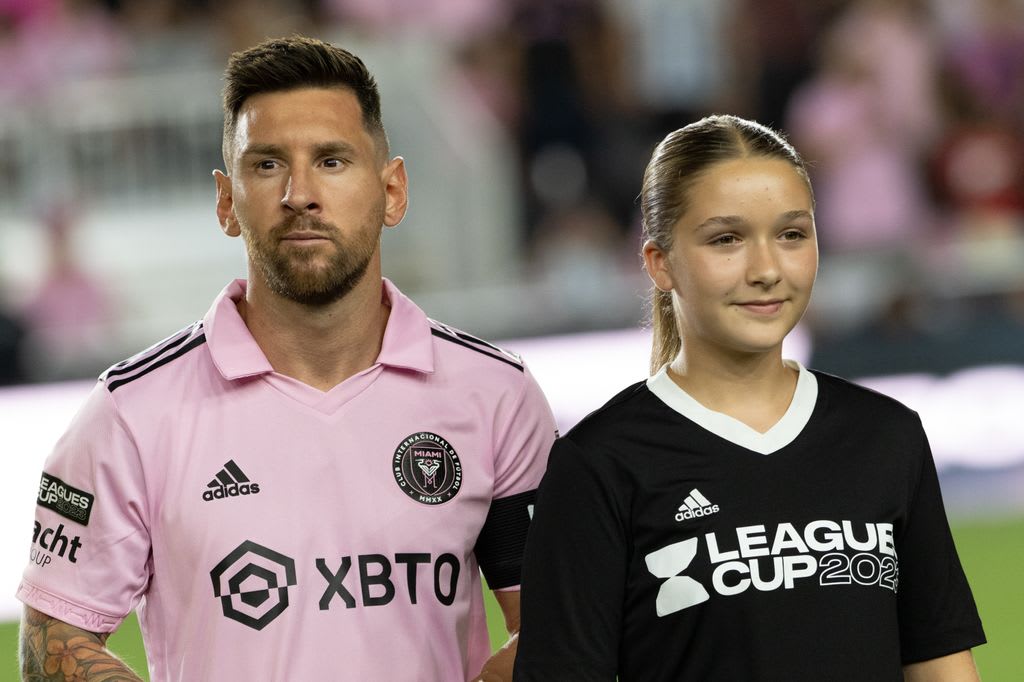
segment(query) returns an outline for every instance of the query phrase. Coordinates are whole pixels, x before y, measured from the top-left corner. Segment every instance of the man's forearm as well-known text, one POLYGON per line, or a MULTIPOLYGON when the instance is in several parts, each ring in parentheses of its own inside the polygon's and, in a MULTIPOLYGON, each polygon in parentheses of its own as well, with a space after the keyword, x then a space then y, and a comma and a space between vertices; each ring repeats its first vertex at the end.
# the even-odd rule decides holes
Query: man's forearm
POLYGON ((973 657, 972 650, 965 650, 957 653, 905 666, 903 667, 904 677, 907 682, 979 682, 980 678, 973 657))
POLYGON ((518 641, 518 633, 513 633, 510 638, 485 664, 479 675, 473 678, 474 682, 511 682, 518 641))
POLYGON ((20 649, 22 680, 32 682, 78 680, 90 682, 141 682, 141 678, 105 647, 106 636, 85 631, 27 607, 22 622, 20 649))

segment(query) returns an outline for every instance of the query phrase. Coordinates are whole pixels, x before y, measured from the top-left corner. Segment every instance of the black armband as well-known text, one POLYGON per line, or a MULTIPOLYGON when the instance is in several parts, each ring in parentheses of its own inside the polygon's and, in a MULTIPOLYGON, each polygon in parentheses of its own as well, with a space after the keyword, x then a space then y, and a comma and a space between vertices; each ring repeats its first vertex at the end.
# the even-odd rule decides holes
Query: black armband
POLYGON ((519 585, 523 554, 532 513, 532 508, 536 495, 536 490, 530 490, 507 497, 492 500, 488 514, 474 548, 475 555, 490 588, 495 589, 519 585))

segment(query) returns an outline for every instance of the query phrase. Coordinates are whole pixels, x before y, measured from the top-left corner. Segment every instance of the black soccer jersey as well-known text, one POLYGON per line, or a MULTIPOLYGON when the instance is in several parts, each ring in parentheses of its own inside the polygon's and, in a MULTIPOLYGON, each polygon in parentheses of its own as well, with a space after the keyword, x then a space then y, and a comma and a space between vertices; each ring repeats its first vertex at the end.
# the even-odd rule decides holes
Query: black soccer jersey
POLYGON ((795 397, 784 418, 764 435, 727 416, 706 409, 678 388, 664 372, 623 391, 556 443, 536 503, 523 574, 522 624, 515 679, 520 682, 621 681, 852 680, 900 680, 902 665, 969 649, 986 639, 948 528, 930 449, 917 414, 891 399, 834 377, 801 369, 795 397))

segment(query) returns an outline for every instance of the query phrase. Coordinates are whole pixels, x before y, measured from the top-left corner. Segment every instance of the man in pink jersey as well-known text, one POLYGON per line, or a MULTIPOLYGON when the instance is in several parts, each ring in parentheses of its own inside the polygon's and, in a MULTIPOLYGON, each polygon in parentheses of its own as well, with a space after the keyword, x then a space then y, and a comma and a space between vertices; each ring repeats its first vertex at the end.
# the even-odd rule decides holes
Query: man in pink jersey
POLYGON ((32 679, 138 679, 103 644, 130 611, 137 608, 153 680, 282 680, 437 681, 510 679, 515 642, 491 657, 481 593, 481 569, 503 609, 510 632, 518 628, 520 562, 533 496, 556 432, 552 415, 536 383, 518 357, 430 319, 380 274, 380 230, 398 225, 407 207, 407 178, 402 158, 390 158, 376 84, 358 57, 325 43, 299 37, 270 41, 232 56, 226 71, 224 152, 227 173, 216 172, 217 214, 224 233, 245 239, 249 279, 229 283, 202 320, 106 371, 43 468, 28 566, 17 594, 26 605, 21 647, 23 673, 32 679))

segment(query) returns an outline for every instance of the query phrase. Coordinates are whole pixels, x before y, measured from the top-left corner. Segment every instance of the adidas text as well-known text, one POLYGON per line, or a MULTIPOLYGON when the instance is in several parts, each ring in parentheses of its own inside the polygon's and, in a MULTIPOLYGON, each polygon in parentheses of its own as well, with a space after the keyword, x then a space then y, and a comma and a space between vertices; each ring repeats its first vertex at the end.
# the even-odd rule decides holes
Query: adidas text
POLYGON ((678 512, 675 516, 676 521, 683 521, 706 516, 720 511, 719 505, 716 504, 695 509, 688 509, 684 511, 678 512))
POLYGON ((241 484, 231 484, 226 486, 222 486, 204 491, 202 496, 203 500, 208 501, 230 497, 236 497, 242 495, 256 494, 260 492, 259 484, 255 483, 243 483, 241 484))

